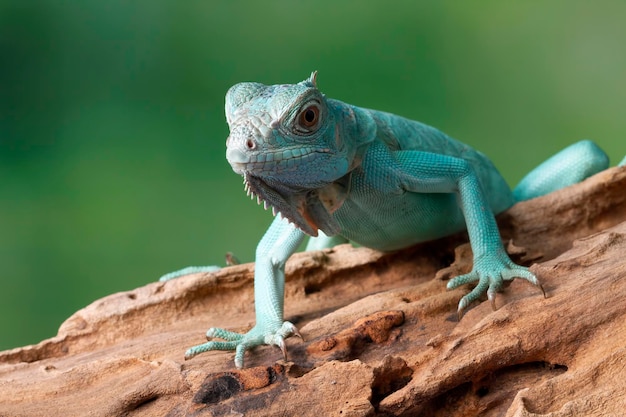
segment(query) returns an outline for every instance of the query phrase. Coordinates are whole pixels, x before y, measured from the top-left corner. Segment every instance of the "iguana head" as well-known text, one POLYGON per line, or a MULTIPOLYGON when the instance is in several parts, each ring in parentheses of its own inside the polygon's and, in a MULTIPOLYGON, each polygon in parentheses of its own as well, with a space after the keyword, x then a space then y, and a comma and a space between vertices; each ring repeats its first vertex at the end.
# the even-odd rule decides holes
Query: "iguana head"
POLYGON ((297 84, 269 85, 248 82, 236 84, 227 91, 225 110, 230 132, 227 142, 226 156, 234 171, 243 176, 246 190, 267 206, 271 207, 308 234, 316 236, 319 228, 329 235, 338 234, 339 228, 331 213, 338 208, 345 197, 341 180, 350 170, 355 151, 342 138, 340 123, 336 123, 338 109, 316 88, 316 72, 310 78, 297 84))

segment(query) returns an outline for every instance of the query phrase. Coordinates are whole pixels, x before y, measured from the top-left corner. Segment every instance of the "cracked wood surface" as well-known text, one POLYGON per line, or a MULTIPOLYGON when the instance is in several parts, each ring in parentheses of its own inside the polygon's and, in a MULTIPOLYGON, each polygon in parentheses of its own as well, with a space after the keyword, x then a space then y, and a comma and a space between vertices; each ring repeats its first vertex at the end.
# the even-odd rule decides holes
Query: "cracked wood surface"
POLYGON ((488 303, 475 304, 459 322, 455 306, 467 287, 446 292, 446 279, 471 268, 471 252, 463 234, 390 254, 344 245, 325 251, 297 254, 287 263, 286 318, 298 326, 305 340, 288 339, 289 362, 282 362, 279 349, 264 346, 246 354, 246 369, 235 370, 231 352, 209 352, 184 361, 185 348, 203 341, 206 328, 217 325, 242 332, 253 325, 253 264, 236 265, 211 274, 198 274, 163 283, 155 282, 135 290, 108 296, 75 313, 61 327, 57 336, 36 345, 0 352, 0 416, 158 416, 296 415, 303 416, 622 416, 626 402, 626 168, 612 168, 572 187, 517 205, 499 217, 502 234, 515 261, 532 265, 544 285, 548 298, 526 282, 515 281, 497 298, 499 309, 493 313, 488 303))

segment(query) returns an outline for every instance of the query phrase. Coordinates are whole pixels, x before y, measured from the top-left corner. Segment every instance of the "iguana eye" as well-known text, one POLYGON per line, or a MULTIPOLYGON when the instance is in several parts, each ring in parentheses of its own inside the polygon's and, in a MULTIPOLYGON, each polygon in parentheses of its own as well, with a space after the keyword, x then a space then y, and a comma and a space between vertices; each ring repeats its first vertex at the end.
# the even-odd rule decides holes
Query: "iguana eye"
POLYGON ((315 103, 306 107, 300 112, 298 120, 299 124, 304 130, 309 131, 317 125, 319 118, 320 111, 318 106, 315 103))

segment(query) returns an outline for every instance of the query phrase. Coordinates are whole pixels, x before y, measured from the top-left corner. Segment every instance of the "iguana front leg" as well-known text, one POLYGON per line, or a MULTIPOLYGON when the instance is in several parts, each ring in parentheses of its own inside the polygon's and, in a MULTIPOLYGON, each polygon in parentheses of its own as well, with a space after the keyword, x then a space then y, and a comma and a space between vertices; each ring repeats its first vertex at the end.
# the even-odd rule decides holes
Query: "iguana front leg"
POLYGON ((294 335, 300 336, 297 329, 292 323, 284 321, 283 317, 284 295, 284 284, 285 280, 284 271, 286 261, 296 250, 305 237, 304 233, 288 222, 277 216, 257 246, 254 285, 256 324, 251 330, 244 334, 237 333, 218 328, 212 328, 207 331, 207 339, 218 337, 226 341, 211 341, 188 349, 184 357, 188 359, 200 353, 212 350, 235 350, 235 364, 237 368, 242 368, 245 351, 253 347, 266 344, 279 346, 286 358, 286 349, 284 341, 287 337, 294 335))
POLYGON ((478 281, 477 286, 460 300, 458 307, 460 317, 468 305, 486 291, 493 308, 495 309, 495 296, 505 281, 520 277, 541 288, 540 284, 534 274, 525 267, 517 265, 511 261, 502 244, 496 222, 488 200, 471 165, 463 159, 432 153, 417 151, 398 151, 395 156, 401 167, 399 174, 401 186, 407 191, 425 193, 456 193, 464 216, 474 256, 473 268, 470 273, 452 279, 446 286, 451 289, 470 282, 478 281))

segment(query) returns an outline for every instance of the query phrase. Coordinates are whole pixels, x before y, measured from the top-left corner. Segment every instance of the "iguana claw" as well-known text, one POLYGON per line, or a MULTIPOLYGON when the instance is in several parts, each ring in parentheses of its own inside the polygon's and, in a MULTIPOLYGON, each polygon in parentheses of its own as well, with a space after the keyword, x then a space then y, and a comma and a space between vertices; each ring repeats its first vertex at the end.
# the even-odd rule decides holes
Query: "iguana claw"
POLYGON ((487 294, 488 299, 491 305, 493 311, 495 311, 497 310, 496 301, 496 294, 497 293, 488 291, 487 294))

